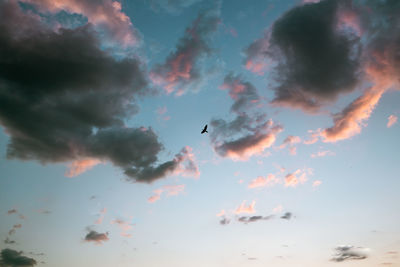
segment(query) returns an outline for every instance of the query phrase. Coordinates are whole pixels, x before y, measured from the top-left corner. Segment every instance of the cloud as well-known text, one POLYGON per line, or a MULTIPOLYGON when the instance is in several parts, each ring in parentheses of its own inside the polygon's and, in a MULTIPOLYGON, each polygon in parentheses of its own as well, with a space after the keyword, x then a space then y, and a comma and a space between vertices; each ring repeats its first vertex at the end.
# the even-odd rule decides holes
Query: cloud
POLYGON ((321 185, 322 183, 322 181, 318 180, 316 180, 312 183, 312 187, 315 188, 321 185))
POLYGON ((90 25, 69 29, 60 28, 56 31, 47 27, 31 13, 25 13, 13 0, 0 3, 0 51, 3 57, 0 75, 2 82, 0 86, 0 122, 10 137, 10 142, 7 148, 8 159, 37 160, 43 163, 75 161, 82 163, 85 159, 110 161, 123 169, 134 179, 139 176, 138 180, 148 182, 163 176, 165 172, 154 173, 156 178, 148 173, 154 170, 174 169, 175 165, 171 161, 157 166, 157 155, 164 148, 151 128, 128 128, 123 121, 136 113, 138 109, 134 102, 136 96, 145 94, 146 80, 139 61, 133 57, 127 57, 117 60, 105 51, 101 50, 101 45, 90 25), (148 174, 147 180, 142 177, 144 173, 148 174))
POLYGON ((23 2, 33 4, 38 7, 40 11, 44 12, 57 13, 61 11, 65 11, 71 14, 81 14, 87 18, 88 22, 95 26, 105 30, 111 38, 125 46, 137 45, 140 40, 138 31, 134 28, 130 19, 122 10, 122 6, 120 2, 111 0, 90 1, 90 0, 43 0, 19 0, 23 2))
POLYGON ((133 236, 127 232, 133 228, 133 226, 128 222, 124 221, 120 219, 116 219, 111 222, 111 224, 115 224, 118 225, 121 231, 120 235, 123 237, 127 237, 129 238, 133 236))
POLYGON ((168 56, 165 63, 156 65, 149 75, 153 83, 164 88, 165 92, 169 94, 175 92, 176 95, 181 95, 185 93, 189 90, 197 90, 197 88, 202 81, 202 70, 199 65, 201 60, 206 56, 210 54, 212 50, 209 45, 209 36, 217 30, 217 27, 220 22, 220 4, 218 3, 216 7, 200 12, 197 18, 193 21, 192 25, 185 30, 185 34, 179 41, 175 51, 168 56))
POLYGON ((7 249, 2 249, 0 253, 1 257, 0 262, 1 266, 10 266, 14 267, 23 266, 27 267, 36 265, 38 263, 32 258, 30 258, 22 255, 23 253, 22 251, 20 252, 11 249, 5 248, 7 249))
POLYGON ((224 217, 218 222, 222 225, 226 225, 230 223, 230 219, 229 219, 225 217, 224 217))
POLYGON ((100 212, 100 216, 99 217, 94 223, 95 224, 102 224, 104 217, 105 216, 107 212, 107 208, 103 208, 100 212))
POLYGON ((391 115, 388 117, 387 128, 393 127, 392 126, 397 122, 398 118, 398 117, 394 115, 391 115))
POLYGON ((320 151, 313 153, 309 156, 311 156, 311 158, 324 157, 330 155, 335 155, 335 153, 331 151, 327 150, 323 151, 320 151))
POLYGON ((250 213, 254 213, 256 212, 254 207, 255 207, 256 202, 255 201, 251 201, 253 202, 247 206, 246 205, 246 201, 243 201, 239 207, 235 210, 235 214, 250 213))
POLYGON ((249 107, 253 106, 258 103, 259 103, 260 99, 259 94, 258 96, 257 90, 251 83, 243 81, 239 76, 235 76, 231 73, 224 78, 224 83, 220 87, 220 89, 227 90, 231 98, 234 102, 231 107, 231 111, 237 113, 241 113, 246 111, 249 107))
POLYGON ((363 125, 364 127, 366 125, 365 121, 368 120, 384 92, 390 88, 394 83, 393 77, 388 65, 386 59, 381 58, 379 63, 370 64, 366 69, 366 72, 374 85, 366 90, 363 94, 352 102, 344 109, 340 112, 334 115, 334 124, 332 127, 324 129, 321 133, 324 142, 335 142, 349 138, 360 133, 363 125))
POLYGON ((281 149, 286 148, 284 147, 289 146, 289 151, 291 155, 296 155, 297 151, 295 146, 294 145, 301 142, 301 138, 297 136, 294 136, 290 135, 286 138, 285 138, 283 142, 279 147, 281 149))
POLYGON ((238 221, 243 223, 245 224, 255 222, 262 220, 268 220, 273 218, 274 217, 273 215, 265 216, 264 217, 259 215, 255 216, 242 216, 238 218, 238 221))
POLYGON ((308 179, 307 177, 307 173, 310 174, 312 173, 311 169, 305 170, 305 168, 304 170, 299 169, 292 173, 288 173, 285 177, 284 181, 285 183, 285 187, 296 187, 299 183, 301 184, 305 183, 308 179))
POLYGON ((108 233, 99 233, 93 230, 90 230, 89 233, 87 233, 85 237, 85 241, 89 242, 93 242, 98 244, 102 244, 102 242, 105 242, 109 240, 108 235, 108 233))
POLYGON ((12 235, 15 234, 16 230, 16 229, 20 229, 22 226, 22 224, 14 224, 12 228, 12 229, 9 230, 8 235, 12 235))
POLYGON ((256 40, 251 44, 243 51, 245 56, 244 64, 246 69, 252 72, 261 76, 263 76, 268 67, 272 64, 271 60, 268 56, 270 48, 270 43, 271 31, 265 31, 264 36, 256 40))
POLYGON ((167 0, 149 0, 150 4, 153 10, 158 11, 162 10, 171 13, 178 13, 182 11, 185 7, 186 8, 203 0, 173 0, 175 1, 167 0))
POLYGON ((275 88, 275 97, 272 104, 294 108, 298 108, 311 113, 317 112, 323 104, 335 100, 339 94, 352 91, 358 83, 359 51, 357 51, 359 41, 357 36, 338 30, 336 26, 339 8, 343 10, 347 8, 341 1, 327 0, 295 7, 287 12, 273 24, 270 41, 270 48, 268 52, 278 63, 275 69, 275 79, 278 84, 275 88))
POLYGON ((279 205, 274 208, 273 207, 273 212, 276 213, 278 213, 282 211, 283 209, 283 207, 280 203, 279 205))
POLYGON ((16 244, 16 241, 12 240, 11 240, 7 237, 4 241, 5 244, 11 244, 9 245, 13 244, 16 244))
POLYGON ((292 213, 290 212, 286 212, 282 217, 281 215, 281 219, 290 220, 292 217, 292 213))
POLYGON ((74 177, 88 170, 101 163, 101 161, 97 159, 93 159, 87 158, 89 159, 82 159, 73 161, 69 166, 69 170, 65 173, 65 176, 70 177, 74 177))
POLYGON ((267 177, 264 177, 260 176, 253 180, 249 183, 248 188, 257 188, 261 187, 270 186, 274 185, 280 182, 276 177, 274 174, 268 174, 267 177))
POLYGON ((154 181, 164 177, 167 175, 177 175, 199 177, 200 173, 193 153, 192 152, 192 148, 185 146, 179 153, 175 155, 174 159, 166 162, 155 167, 151 166, 147 166, 136 168, 127 169, 125 172, 126 175, 135 179, 135 181, 140 182, 150 183, 154 181))
POLYGON ((180 185, 166 185, 161 188, 157 189, 156 188, 153 192, 154 194, 148 198, 148 202, 151 203, 158 201, 163 193, 166 193, 167 196, 175 196, 180 194, 184 192, 185 186, 184 184, 180 185))
POLYGON ((17 213, 17 210, 15 209, 10 209, 12 210, 8 210, 7 213, 9 215, 16 213, 17 213))
POLYGON ((331 260, 337 262, 341 262, 347 260, 362 260, 367 258, 368 257, 368 253, 367 253, 369 249, 360 247, 349 246, 347 245, 345 246, 339 246, 335 248, 335 252, 336 252, 334 256, 331 260))
POLYGON ((220 119, 215 119, 211 121, 212 131, 210 136, 215 151, 222 157, 228 157, 237 160, 246 160, 250 157, 256 155, 261 155, 264 151, 275 143, 276 137, 283 129, 282 125, 276 124, 271 120, 266 120, 265 116, 259 116, 255 118, 254 117, 250 118, 247 114, 237 115, 237 118, 230 122, 220 119))

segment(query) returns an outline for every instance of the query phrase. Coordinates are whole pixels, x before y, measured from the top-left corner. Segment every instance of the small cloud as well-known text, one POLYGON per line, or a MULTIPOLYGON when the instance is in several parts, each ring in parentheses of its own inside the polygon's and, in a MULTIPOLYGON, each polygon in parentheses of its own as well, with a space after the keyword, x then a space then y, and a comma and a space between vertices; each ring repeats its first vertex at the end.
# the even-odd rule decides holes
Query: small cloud
POLYGON ((226 225, 230 223, 230 219, 229 219, 225 217, 224 217, 218 222, 222 225, 226 225))
POLYGON ((221 217, 221 216, 225 215, 225 210, 221 210, 220 212, 216 214, 217 217, 221 217))
POLYGON ((15 209, 10 209, 12 210, 8 210, 7 213, 9 215, 16 213, 17 213, 17 210, 15 209))
POLYGON ((17 228, 18 229, 22 227, 22 224, 14 224, 11 230, 9 230, 8 234, 11 235, 15 234, 17 228))
POLYGON ((242 216, 238 218, 238 221, 247 224, 247 223, 256 222, 262 220, 269 220, 273 218, 274 217, 273 215, 265 216, 264 217, 259 215, 255 216, 242 216))
POLYGON ((182 184, 180 185, 166 185, 153 191, 154 194, 148 198, 148 202, 151 203, 158 201, 163 193, 166 193, 167 197, 171 196, 175 196, 180 194, 184 192, 185 186, 186 185, 182 184))
POLYGON ((132 237, 132 235, 128 233, 133 227, 129 222, 120 219, 116 219, 111 222, 111 224, 117 224, 121 231, 120 235, 124 237, 132 237))
POLYGON ((97 244, 102 244, 102 242, 105 242, 109 240, 108 233, 109 232, 103 233, 98 233, 97 231, 91 230, 87 233, 85 237, 85 241, 89 242, 93 242, 97 244))
POLYGON ((281 205, 279 205, 274 208, 273 209, 273 213, 278 213, 282 211, 283 210, 283 206, 281 205))
POLYGON ((5 244, 16 244, 16 241, 12 240, 11 240, 7 237, 4 241, 5 244))
POLYGON ((93 223, 98 224, 102 224, 104 217, 107 212, 107 210, 108 209, 104 208, 100 211, 100 215, 99 218, 93 223))
POLYGON ((323 182, 319 180, 315 180, 312 184, 313 189, 314 188, 319 187, 322 183, 323 182))
POLYGON ((290 220, 292 217, 292 213, 290 212, 286 212, 282 217, 281 215, 281 219, 290 220))
POLYGON ((347 260, 360 260, 365 259, 368 257, 368 253, 366 253, 370 250, 368 248, 349 246, 350 245, 347 245, 343 246, 339 246, 334 249, 336 253, 335 252, 334 257, 330 260, 337 262, 341 262, 347 260))
POLYGON ((310 155, 312 159, 313 158, 320 157, 324 157, 330 155, 335 155, 335 153, 331 151, 327 150, 325 151, 320 151, 313 153, 310 155))
POLYGON ((279 181, 274 174, 269 174, 267 175, 269 176, 265 177, 260 176, 253 180, 249 183, 248 188, 258 188, 267 186, 271 186, 276 184, 280 182, 279 181))
POLYGON ((246 205, 246 201, 243 201, 240 206, 236 209, 235 214, 249 213, 252 214, 250 213, 255 213, 255 209, 254 207, 256 203, 255 201, 251 201, 253 202, 247 206, 246 205))
POLYGON ((398 117, 394 115, 391 115, 388 117, 387 128, 393 127, 392 126, 397 122, 398 118, 398 117))

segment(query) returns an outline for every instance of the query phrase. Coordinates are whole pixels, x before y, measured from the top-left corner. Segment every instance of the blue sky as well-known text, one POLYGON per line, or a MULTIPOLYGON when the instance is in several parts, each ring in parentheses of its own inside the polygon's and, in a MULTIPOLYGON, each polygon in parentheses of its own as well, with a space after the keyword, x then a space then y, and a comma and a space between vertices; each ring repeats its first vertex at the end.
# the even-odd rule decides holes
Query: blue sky
POLYGON ((174 1, 153 0, 149 1, 0 0, 0 210, 0 266, 267 266, 400 266, 399 161, 399 85, 398 4, 392 1, 325 0, 321 1, 210 1, 206 0, 174 1), (209 133, 199 134, 207 123, 209 133))

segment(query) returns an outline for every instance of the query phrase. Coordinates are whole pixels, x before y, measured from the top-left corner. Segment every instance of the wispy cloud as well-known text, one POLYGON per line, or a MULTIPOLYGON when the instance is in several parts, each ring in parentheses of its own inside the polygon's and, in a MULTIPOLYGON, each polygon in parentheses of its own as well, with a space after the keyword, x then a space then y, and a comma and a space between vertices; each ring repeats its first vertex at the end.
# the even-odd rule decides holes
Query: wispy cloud
POLYGON ((393 127, 392 126, 397 123, 398 117, 394 115, 391 115, 388 117, 387 128, 393 127))
POLYGON ((267 177, 264 177, 260 176, 253 180, 249 183, 248 188, 257 188, 269 186, 272 186, 280 182, 280 180, 273 174, 268 174, 267 177))
POLYGON ((367 258, 369 249, 368 248, 349 246, 350 245, 347 245, 343 246, 339 246, 334 249, 336 253, 335 253, 333 258, 330 260, 337 262, 341 262, 347 260, 362 260, 367 258))

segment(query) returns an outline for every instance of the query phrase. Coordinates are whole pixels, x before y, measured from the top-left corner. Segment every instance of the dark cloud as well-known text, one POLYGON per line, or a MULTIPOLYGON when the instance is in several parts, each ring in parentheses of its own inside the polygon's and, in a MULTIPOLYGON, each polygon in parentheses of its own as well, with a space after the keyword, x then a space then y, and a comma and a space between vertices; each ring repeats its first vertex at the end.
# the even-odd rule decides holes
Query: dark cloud
POLYGON ((224 217, 218 222, 222 225, 226 225, 230 223, 230 219, 229 219, 225 217, 224 217))
POLYGON ((85 241, 90 242, 94 242, 100 244, 102 244, 102 242, 105 242, 109 240, 108 233, 99 233, 93 230, 90 230, 89 233, 87 233, 85 237, 85 241))
POLYGON ((8 159, 37 160, 43 163, 52 162, 80 161, 89 158, 111 161, 115 165, 123 168, 134 180, 137 174, 140 181, 144 181, 142 173, 150 180, 161 178, 162 173, 153 170, 164 170, 166 165, 171 167, 169 162, 157 166, 158 162, 158 154, 163 148, 153 130, 142 127, 129 129, 124 122, 138 111, 135 99, 139 96, 146 94, 146 81, 141 64, 135 57, 127 57, 117 60, 109 53, 101 49, 101 44, 90 24, 72 29, 61 28, 55 31, 42 24, 33 14, 25 13, 13 0, 0 3, 0 93, 0 123, 11 138, 7 148, 8 159))
POLYGON ((262 216, 256 215, 258 216, 242 216, 237 219, 240 222, 247 224, 247 223, 256 222, 262 220, 269 220, 273 218, 275 216, 271 215, 267 216, 262 216))
POLYGON ((16 229, 18 229, 22 227, 22 225, 20 224, 16 224, 14 225, 13 225, 12 229, 9 230, 8 234, 11 235, 15 234, 16 233, 16 229))
POLYGON ((290 220, 292 217, 292 213, 290 212, 286 212, 285 214, 281 216, 281 220, 282 219, 290 220))
POLYGON ((200 60, 211 53, 212 49, 209 45, 209 36, 218 29, 217 27, 220 22, 220 4, 217 0, 216 6, 205 11, 199 13, 198 17, 194 20, 191 26, 185 30, 185 34, 179 41, 175 51, 171 53, 163 64, 156 65, 152 71, 150 76, 154 83, 164 88, 167 93, 171 93, 176 91, 176 95, 181 95, 190 90, 196 90, 198 86, 202 81, 202 70, 199 64, 200 60))
POLYGON ((316 3, 309 3, 301 6, 297 6, 287 12, 273 24, 270 34, 250 45, 247 50, 248 57, 255 57, 254 53, 259 53, 263 56, 274 59, 277 64, 274 69, 275 81, 275 97, 272 102, 273 104, 303 109, 308 112, 316 112, 325 103, 336 99, 339 94, 351 91, 355 88, 358 78, 359 57, 360 53, 359 38, 354 34, 340 30, 338 26, 338 15, 339 9, 347 8, 346 1, 326 0, 316 3))
POLYGON ((368 255, 367 253, 368 249, 360 247, 348 246, 339 246, 335 248, 335 252, 336 252, 334 256, 331 260, 337 262, 341 262, 347 260, 360 260, 365 259, 369 256, 368 255))
POLYGON ((0 254, 1 256, 0 262, 1 266, 7 267, 7 266, 11 267, 24 266, 24 267, 33 266, 37 264, 36 260, 33 260, 35 259, 24 256, 21 255, 24 253, 10 249, 6 248, 6 249, 1 250, 0 254))
POLYGON ((11 240, 7 237, 4 241, 5 244, 16 244, 16 241, 12 240, 11 240))
POLYGON ((9 215, 16 213, 17 213, 17 210, 15 209, 10 209, 12 210, 8 210, 7 213, 9 215))

